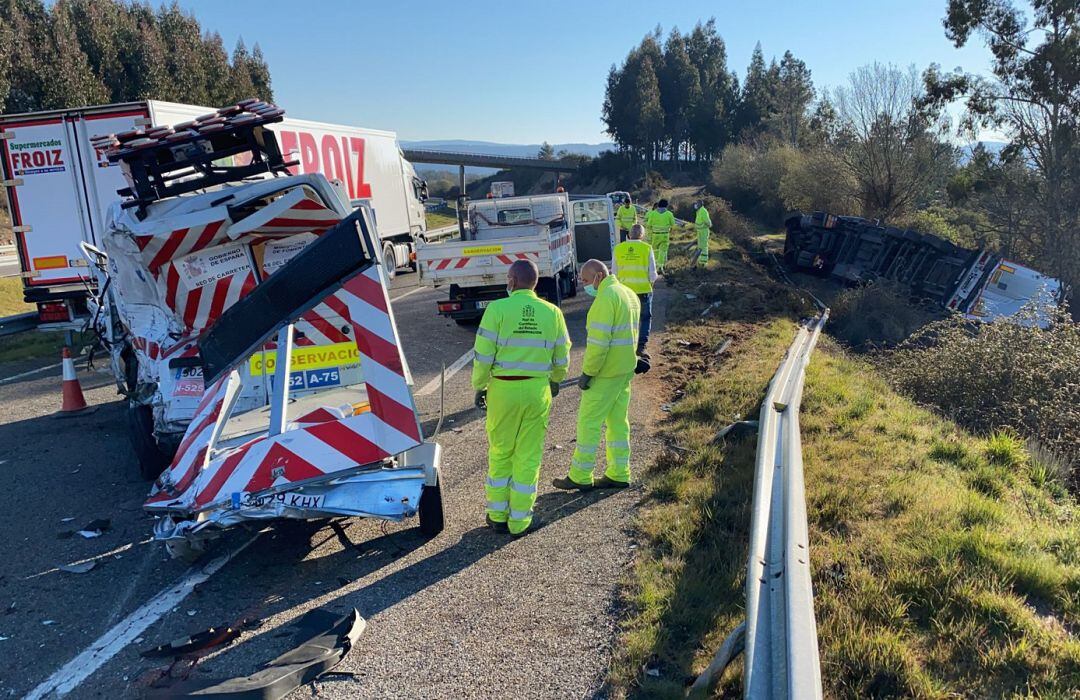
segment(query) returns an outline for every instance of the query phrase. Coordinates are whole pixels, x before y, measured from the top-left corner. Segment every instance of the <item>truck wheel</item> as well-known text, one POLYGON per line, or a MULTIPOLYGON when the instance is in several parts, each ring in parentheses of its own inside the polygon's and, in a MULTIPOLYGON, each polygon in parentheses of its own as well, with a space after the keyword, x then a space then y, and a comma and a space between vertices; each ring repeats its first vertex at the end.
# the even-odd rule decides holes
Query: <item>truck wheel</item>
POLYGON ((434 486, 423 485, 418 509, 419 519, 419 527, 422 534, 428 537, 433 537, 441 533, 444 528, 443 502, 441 492, 441 483, 434 486))
POLYGON ((576 275, 572 272, 565 276, 566 290, 564 294, 565 298, 574 298, 577 294, 577 288, 576 275))
POLYGON ((558 307, 562 300, 562 290, 563 284, 560 276, 552 278, 547 278, 541 280, 537 290, 540 296, 558 307))
POLYGON ((388 280, 393 280, 395 277, 397 268, 393 245, 388 242, 383 249, 383 261, 388 280))
POLYGON ((170 455, 159 447, 153 433, 153 414, 150 406, 129 404, 127 408, 127 418, 129 426, 129 435, 134 453, 138 464, 140 474, 144 479, 152 481, 158 477, 171 461, 170 455))

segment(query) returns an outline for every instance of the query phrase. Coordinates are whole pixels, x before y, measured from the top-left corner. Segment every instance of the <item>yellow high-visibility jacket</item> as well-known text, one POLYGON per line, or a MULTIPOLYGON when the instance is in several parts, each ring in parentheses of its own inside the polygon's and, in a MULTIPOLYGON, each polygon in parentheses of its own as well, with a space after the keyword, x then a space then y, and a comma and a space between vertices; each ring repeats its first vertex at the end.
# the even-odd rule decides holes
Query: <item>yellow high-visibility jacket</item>
POLYGON ((563 314, 559 308, 540 298, 531 290, 515 290, 509 297, 492 302, 485 311, 475 338, 472 386, 477 391, 485 389, 491 377, 514 376, 548 377, 550 381, 559 382, 565 378, 568 370, 568 358, 571 345, 563 314))
POLYGON ((618 280, 637 294, 646 294, 653 292, 653 286, 649 276, 650 266, 650 260, 653 255, 652 248, 649 244, 639 240, 628 240, 616 245, 613 252, 614 260, 614 273, 618 280))
POLYGON ((646 216, 646 227, 650 235, 668 235, 675 224, 675 219, 674 215, 670 210, 666 210, 662 213, 658 210, 650 210, 646 216))
POLYGON ((621 229, 630 230, 637 221, 637 209, 631 204, 625 204, 618 208, 615 215, 617 227, 621 229))
POLYGON ((598 286, 598 293, 587 314, 587 343, 582 370, 583 374, 591 376, 612 377, 634 372, 637 362, 636 349, 639 329, 640 303, 635 293, 614 276, 609 274, 598 286))
POLYGON ((702 206, 697 209, 695 219, 695 228, 699 230, 704 229, 711 229, 712 224, 710 216, 705 206, 702 206))

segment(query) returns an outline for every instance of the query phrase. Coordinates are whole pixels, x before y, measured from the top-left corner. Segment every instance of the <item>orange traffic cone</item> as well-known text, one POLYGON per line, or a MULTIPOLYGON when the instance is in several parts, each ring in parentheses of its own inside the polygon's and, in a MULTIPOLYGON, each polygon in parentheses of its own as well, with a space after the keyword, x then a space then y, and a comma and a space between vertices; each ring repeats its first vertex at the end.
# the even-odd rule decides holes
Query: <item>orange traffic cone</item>
POLYGON ((65 346, 62 351, 62 370, 63 374, 62 393, 62 406, 57 415, 82 413, 88 410, 88 406, 85 400, 76 372, 70 349, 65 346))

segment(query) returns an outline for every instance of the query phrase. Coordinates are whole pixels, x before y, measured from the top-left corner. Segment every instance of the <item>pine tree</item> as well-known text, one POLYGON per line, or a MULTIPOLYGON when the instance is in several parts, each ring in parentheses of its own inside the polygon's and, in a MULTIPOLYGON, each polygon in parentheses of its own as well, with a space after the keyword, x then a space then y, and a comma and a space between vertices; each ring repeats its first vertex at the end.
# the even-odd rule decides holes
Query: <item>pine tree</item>
POLYGON ((7 113, 32 111, 42 109, 45 102, 45 76, 53 61, 47 12, 42 0, 0 0, 0 18, 10 28, 9 61, 8 79, 10 84, 3 111, 7 113))
POLYGON ((660 100, 659 82, 652 58, 647 55, 641 57, 636 76, 635 89, 638 105, 637 116, 638 142, 645 146, 649 165, 655 159, 659 159, 660 143, 664 134, 664 112, 660 100))
POLYGON ((249 62, 249 72, 254 89, 254 94, 261 99, 268 101, 273 101, 273 93, 271 85, 271 80, 269 68, 266 62, 259 44, 255 42, 249 62))
POLYGON ((665 117, 665 128, 669 144, 671 159, 678 161, 681 145, 689 139, 691 128, 691 119, 701 98, 701 91, 698 74, 690 59, 684 38, 677 30, 673 28, 665 45, 663 70, 660 76, 660 95, 665 117))
POLYGON ((172 4, 158 11, 157 22, 165 50, 166 71, 172 78, 170 98, 175 101, 199 105, 212 105, 207 88, 202 56, 203 46, 200 36, 200 25, 193 15, 184 12, 175 0, 172 4))
POLYGON ((250 68, 250 56, 242 38, 239 38, 233 53, 230 69, 230 96, 227 102, 236 102, 256 96, 255 88, 250 68))
POLYGON ((149 99, 169 99, 171 82, 166 63, 165 48, 152 11, 149 6, 135 5, 127 6, 126 16, 121 17, 121 26, 118 36, 119 57, 124 77, 119 94, 113 93, 112 100, 117 101, 149 99))
POLYGON ((60 1, 51 9, 49 30, 51 42, 50 51, 53 62, 49 73, 50 79, 45 82, 44 107, 53 108, 93 105, 106 101, 109 96, 104 84, 94 72, 79 42, 70 8, 66 2, 60 1))
POLYGON ((803 61, 795 58, 790 50, 785 52, 777 70, 776 87, 772 102, 772 118, 775 128, 783 140, 793 147, 799 147, 801 133, 806 129, 807 110, 814 97, 814 90, 810 72, 803 61))
POLYGON ((690 139, 697 157, 711 158, 713 154, 719 153, 730 139, 735 130, 734 118, 739 96, 737 78, 728 70, 726 45, 716 31, 715 19, 711 18, 706 22, 697 24, 687 40, 687 52, 691 62, 697 70, 701 96, 691 116, 690 139))
POLYGON ((205 87, 208 104, 213 106, 227 105, 232 94, 231 71, 228 55, 224 47, 221 36, 216 32, 209 32, 202 38, 203 50, 202 72, 205 77, 205 87))
POLYGON ((761 131, 763 123, 769 115, 772 97, 770 89, 773 79, 765 62, 760 42, 755 46, 743 85, 736 124, 736 134, 755 134, 761 131))

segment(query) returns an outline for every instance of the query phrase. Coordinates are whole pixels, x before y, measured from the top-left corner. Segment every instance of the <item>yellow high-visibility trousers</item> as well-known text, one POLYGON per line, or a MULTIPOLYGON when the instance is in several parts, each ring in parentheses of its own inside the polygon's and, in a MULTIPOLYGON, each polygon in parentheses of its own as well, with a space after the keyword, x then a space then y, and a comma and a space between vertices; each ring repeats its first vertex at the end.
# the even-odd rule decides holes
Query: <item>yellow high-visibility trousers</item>
POLYGON ((649 243, 653 246, 655 260, 657 267, 663 268, 667 261, 670 237, 669 233, 651 234, 649 243))
POLYGON ((705 227, 699 227, 697 230, 697 245, 699 252, 697 264, 704 265, 708 262, 709 256, 709 229, 705 227))
POLYGON ((582 392, 577 425, 577 440, 568 475, 571 480, 579 484, 592 484, 602 425, 606 427, 605 433, 606 451, 606 465, 605 475, 612 480, 626 483, 630 482, 630 425, 628 414, 632 373, 613 377, 594 377, 590 383, 590 387, 582 392))
POLYGON ((547 376, 510 381, 493 378, 488 386, 487 399, 486 429, 489 441, 488 459, 489 463, 485 489, 488 515, 495 522, 506 522, 511 533, 524 532, 531 524, 551 403, 551 395, 547 376))

